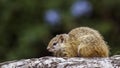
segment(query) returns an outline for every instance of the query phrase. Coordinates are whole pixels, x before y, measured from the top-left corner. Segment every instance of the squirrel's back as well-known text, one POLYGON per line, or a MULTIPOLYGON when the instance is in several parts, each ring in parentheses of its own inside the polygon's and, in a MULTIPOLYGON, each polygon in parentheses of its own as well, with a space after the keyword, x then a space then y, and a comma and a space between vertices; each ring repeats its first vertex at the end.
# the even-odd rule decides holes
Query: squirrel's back
POLYGON ((77 38, 83 36, 88 35, 92 35, 96 36, 100 38, 103 38, 98 31, 95 30, 91 28, 87 27, 77 27, 79 28, 72 29, 68 34, 71 36, 73 36, 77 38))

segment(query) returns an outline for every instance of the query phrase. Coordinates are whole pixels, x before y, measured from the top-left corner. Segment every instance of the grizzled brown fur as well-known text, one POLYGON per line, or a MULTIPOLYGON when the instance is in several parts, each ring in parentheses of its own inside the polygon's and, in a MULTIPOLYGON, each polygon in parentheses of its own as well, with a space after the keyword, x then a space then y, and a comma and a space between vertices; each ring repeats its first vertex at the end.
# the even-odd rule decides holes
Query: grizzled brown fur
POLYGON ((51 52, 55 53, 54 54, 54 56, 63 57, 79 57, 77 56, 82 57, 108 57, 109 55, 109 48, 105 41, 104 41, 102 36, 101 36, 99 32, 91 28, 87 27, 80 27, 73 29, 67 34, 62 34, 58 35, 52 39, 48 45, 47 49, 51 52))

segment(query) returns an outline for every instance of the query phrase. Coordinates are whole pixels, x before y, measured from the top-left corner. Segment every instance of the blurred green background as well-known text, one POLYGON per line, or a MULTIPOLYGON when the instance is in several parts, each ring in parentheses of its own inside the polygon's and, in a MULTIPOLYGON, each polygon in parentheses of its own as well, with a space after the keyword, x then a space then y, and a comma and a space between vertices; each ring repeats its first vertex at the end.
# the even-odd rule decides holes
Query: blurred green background
POLYGON ((35 58, 45 56, 51 56, 52 54, 47 51, 46 48, 51 38, 58 34, 64 33, 68 33, 71 29, 82 26, 88 26, 97 30, 102 34, 110 47, 110 55, 120 54, 120 7, 120 0, 0 0, 0 62, 11 60, 23 59, 30 58, 35 58))

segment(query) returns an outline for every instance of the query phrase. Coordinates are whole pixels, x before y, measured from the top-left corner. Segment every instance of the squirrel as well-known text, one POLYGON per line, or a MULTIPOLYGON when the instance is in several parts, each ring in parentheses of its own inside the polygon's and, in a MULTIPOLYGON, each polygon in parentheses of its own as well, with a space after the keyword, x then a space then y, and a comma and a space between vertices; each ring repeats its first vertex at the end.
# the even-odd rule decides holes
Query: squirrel
POLYGON ((71 30, 68 34, 61 34, 57 35, 53 38, 52 38, 47 47, 47 50, 51 52, 53 52, 54 56, 61 57, 108 57, 109 55, 109 47, 103 39, 103 38, 99 32, 98 31, 88 27, 77 27, 79 28, 75 28, 71 30))

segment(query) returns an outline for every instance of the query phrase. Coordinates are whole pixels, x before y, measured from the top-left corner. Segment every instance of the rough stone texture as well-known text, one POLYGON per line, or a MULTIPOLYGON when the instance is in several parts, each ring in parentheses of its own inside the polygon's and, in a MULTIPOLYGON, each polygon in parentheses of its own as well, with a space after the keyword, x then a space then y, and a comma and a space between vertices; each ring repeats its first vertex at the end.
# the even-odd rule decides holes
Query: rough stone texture
POLYGON ((11 61, 0 63, 0 68, 120 68, 120 55, 116 55, 114 56, 113 56, 109 58, 83 58, 75 57, 71 58, 61 57, 52 57, 48 56, 39 58, 25 59, 17 61, 11 61))

